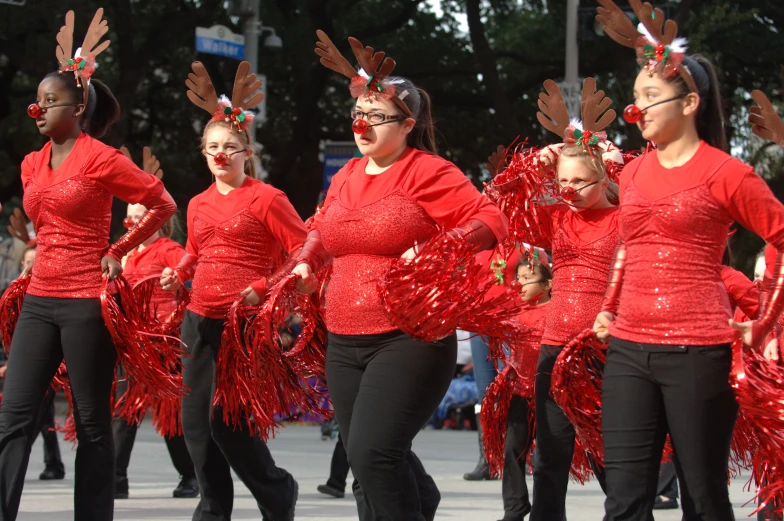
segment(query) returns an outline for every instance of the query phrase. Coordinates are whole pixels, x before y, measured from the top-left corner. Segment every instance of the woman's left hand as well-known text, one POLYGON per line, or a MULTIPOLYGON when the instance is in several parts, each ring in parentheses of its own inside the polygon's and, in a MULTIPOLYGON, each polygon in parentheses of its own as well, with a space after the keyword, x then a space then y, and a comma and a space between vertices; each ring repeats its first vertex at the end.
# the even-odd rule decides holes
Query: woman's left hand
POLYGON ((123 272, 123 269, 121 265, 117 260, 112 257, 108 256, 104 256, 101 260, 101 265, 102 273, 103 277, 108 277, 109 280, 113 280, 123 272))
POLYGON ((253 287, 249 287, 241 292, 241 296, 245 297, 243 298, 243 304, 248 305, 258 305, 260 301, 260 296, 251 288, 253 287))

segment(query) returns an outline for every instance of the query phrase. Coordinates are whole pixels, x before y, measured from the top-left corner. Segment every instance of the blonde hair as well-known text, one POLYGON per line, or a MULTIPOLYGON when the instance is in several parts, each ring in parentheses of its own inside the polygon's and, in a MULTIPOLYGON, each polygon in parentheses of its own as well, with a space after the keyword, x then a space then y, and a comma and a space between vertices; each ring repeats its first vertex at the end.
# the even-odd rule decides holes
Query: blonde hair
POLYGON ((254 144, 248 132, 235 130, 229 122, 221 121, 209 121, 205 127, 201 139, 200 148, 203 153, 206 147, 206 137, 210 130, 216 127, 220 127, 228 129, 231 133, 240 137, 240 139, 246 143, 252 154, 246 158, 244 165, 244 173, 248 176, 258 180, 255 158, 256 153, 254 144))
POLYGON ((592 154, 587 151, 582 145, 572 144, 566 144, 560 152, 560 157, 568 157, 580 159, 585 166, 595 171, 599 176, 600 181, 609 180, 605 191, 608 201, 616 206, 619 202, 619 189, 617 184, 608 177, 601 150, 597 150, 592 154))

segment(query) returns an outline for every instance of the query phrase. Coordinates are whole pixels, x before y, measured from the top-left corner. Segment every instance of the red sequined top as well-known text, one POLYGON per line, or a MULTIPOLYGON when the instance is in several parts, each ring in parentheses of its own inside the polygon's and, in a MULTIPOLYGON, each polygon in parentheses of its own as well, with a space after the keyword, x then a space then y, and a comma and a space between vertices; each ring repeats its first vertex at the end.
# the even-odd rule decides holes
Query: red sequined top
MULTIPOLYGON (((159 277, 164 268, 177 265, 186 252, 185 248, 173 240, 161 237, 156 240, 140 251, 135 250, 127 257, 123 275, 132 286, 150 277, 159 277)), ((152 297, 152 302, 157 308, 159 318, 164 319, 170 316, 176 307, 177 299, 177 292, 163 290, 158 283, 152 297)))
POLYGON ((621 236, 626 245, 626 262, 617 316, 610 328, 611 335, 632 342, 672 345, 712 345, 729 343, 737 338, 737 332, 728 326, 732 308, 722 280, 720 265, 728 232, 734 219, 779 248, 784 247, 784 208, 765 183, 748 165, 702 142, 695 155, 682 166, 667 169, 660 164, 655 150, 632 161, 624 170, 621 180, 621 236))
POLYGON ((571 210, 568 206, 559 204, 545 207, 541 210, 545 216, 542 223, 543 236, 538 245, 552 251, 551 265, 553 275, 552 294, 545 330, 542 339, 542 344, 563 346, 585 329, 592 326, 600 309, 608 282, 610 266, 618 243, 618 207, 588 209, 578 212, 571 210))
POLYGON ((315 217, 313 227, 320 230, 324 248, 333 256, 333 272, 327 289, 325 310, 327 329, 332 333, 348 335, 379 334, 397 329, 389 320, 377 290, 377 283, 397 258, 416 243, 425 242, 437 233, 437 228, 451 229, 471 219, 478 219, 491 228, 499 242, 507 236, 508 221, 491 202, 480 194, 463 173, 448 160, 409 147, 390 168, 378 175, 365 174, 368 158, 353 159, 334 176, 322 210, 315 217))
POLYGON ((27 155, 22 164, 22 181, 24 189, 24 210, 34 224, 37 238, 37 258, 28 290, 29 294, 45 297, 68 298, 99 298, 102 282, 101 259, 109 248, 112 196, 117 197, 126 202, 163 210, 172 214, 176 211, 176 206, 159 179, 142 171, 119 151, 85 134, 80 134, 71 152, 57 169, 50 168, 51 142, 46 143, 41 150, 27 155))
POLYGON ((284 261, 286 254, 299 250, 305 239, 306 231, 302 221, 283 192, 251 177, 246 177, 242 185, 226 194, 221 194, 214 184, 191 200, 188 207, 188 231, 187 252, 198 257, 192 287, 191 299, 188 309, 206 318, 225 319, 232 304, 249 285, 262 296, 267 278, 284 261))
POLYGON ((517 320, 523 325, 531 329, 523 341, 511 354, 511 362, 517 373, 516 388, 515 394, 528 398, 534 398, 536 368, 540 352, 540 347, 545 329, 550 302, 544 304, 527 307, 518 315, 517 320))

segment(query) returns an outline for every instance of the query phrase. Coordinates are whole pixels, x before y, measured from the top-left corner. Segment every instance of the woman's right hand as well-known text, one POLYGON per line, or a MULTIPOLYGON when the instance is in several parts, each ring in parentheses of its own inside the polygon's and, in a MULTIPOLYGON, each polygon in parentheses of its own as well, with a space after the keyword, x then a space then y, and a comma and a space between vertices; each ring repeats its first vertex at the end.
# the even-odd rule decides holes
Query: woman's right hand
POLYGON ((543 148, 540 152, 539 159, 542 165, 549 168, 553 167, 557 164, 559 153, 564 144, 558 144, 556 145, 549 145, 543 148))
POLYGON ((613 314, 607 311, 603 311, 598 314, 596 318, 592 329, 600 341, 607 342, 609 339, 609 327, 616 317, 613 314))
POLYGON ((297 290, 304 294, 309 294, 314 292, 317 288, 317 284, 318 282, 312 271, 310 265, 304 262, 302 262, 293 268, 292 273, 300 277, 297 281, 297 290))
POLYGON ((177 273, 174 269, 166 267, 161 274, 160 283, 163 289, 169 291, 175 291, 179 290, 182 286, 182 282, 179 277, 177 273))

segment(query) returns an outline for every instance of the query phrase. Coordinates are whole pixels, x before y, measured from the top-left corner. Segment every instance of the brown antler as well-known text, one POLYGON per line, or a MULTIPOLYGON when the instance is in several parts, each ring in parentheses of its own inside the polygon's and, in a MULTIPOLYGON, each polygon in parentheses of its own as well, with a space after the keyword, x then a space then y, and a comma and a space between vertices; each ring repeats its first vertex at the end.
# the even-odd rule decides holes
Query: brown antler
POLYGON ((600 5, 597 9, 597 13, 596 19, 604 28, 605 33, 616 42, 627 47, 634 48, 639 35, 637 28, 624 12, 617 6, 613 0, 598 0, 600 5))
POLYGON ((557 84, 553 80, 549 79, 543 83, 546 92, 539 95, 538 105, 540 110, 537 114, 537 118, 541 125, 548 130, 558 135, 562 138, 566 138, 566 130, 570 123, 568 111, 564 98, 557 84))
POLYGON ((390 74, 394 70, 396 63, 392 58, 386 57, 384 52, 375 52, 372 47, 364 47, 362 43, 355 38, 350 37, 349 42, 352 49, 359 64, 368 75, 373 77, 376 81, 380 82, 390 74))
POLYGON ((107 21, 102 19, 103 15, 103 8, 99 8, 96 12, 89 26, 79 54, 84 57, 90 56, 95 57, 111 45, 109 39, 98 45, 99 40, 108 32, 108 25, 107 21))
POLYGON ((630 0, 630 4, 640 22, 643 24, 653 38, 659 43, 666 45, 670 45, 677 35, 677 24, 672 20, 666 20, 663 11, 658 8, 654 9, 650 3, 646 2, 644 4, 639 0, 630 0))
POLYGON ((11 224, 7 228, 11 236, 22 241, 26 244, 29 243, 30 238, 27 229, 27 222, 24 213, 19 208, 15 208, 9 219, 11 224))
POLYGON ((192 63, 192 68, 193 72, 188 74, 188 77, 185 82, 189 90, 187 95, 191 102, 213 115, 217 108, 218 100, 214 86, 204 66, 201 62, 196 61, 192 63))
POLYGON ((340 52, 328 36, 321 30, 317 30, 316 33, 320 41, 316 43, 317 47, 315 50, 316 54, 320 56, 320 63, 324 66, 349 78, 357 77, 357 71, 340 52))
POLYGON ((594 78, 589 77, 584 80, 582 93, 581 110, 582 121, 584 129, 595 133, 604 130, 616 117, 616 113, 613 109, 607 110, 611 105, 612 101, 602 90, 596 91, 596 82, 594 78))
POLYGON ((263 101, 264 97, 263 93, 258 92, 262 85, 261 81, 257 79, 255 74, 250 73, 250 63, 246 61, 242 61, 237 70, 233 87, 232 98, 231 102, 233 108, 249 109, 254 107, 263 101))
POLYGON ((488 157, 488 161, 485 166, 489 173, 494 176, 501 170, 501 165, 504 160, 506 156, 506 149, 503 145, 499 145, 494 153, 488 157))
POLYGON ((784 146, 784 124, 776 112, 772 104, 764 93, 758 90, 754 90, 751 95, 753 99, 759 106, 752 106, 750 109, 749 122, 752 123, 752 130, 757 136, 777 144, 784 146))
POLYGON ((153 175, 159 179, 163 178, 163 171, 160 167, 160 163, 155 156, 151 153, 151 149, 145 146, 143 149, 143 162, 142 160, 143 170, 147 173, 153 175))
POLYGON ((66 66, 68 61, 73 58, 73 42, 74 20, 74 11, 71 10, 66 13, 65 20, 65 25, 61 27, 56 37, 58 44, 56 51, 56 55, 61 67, 66 66))

